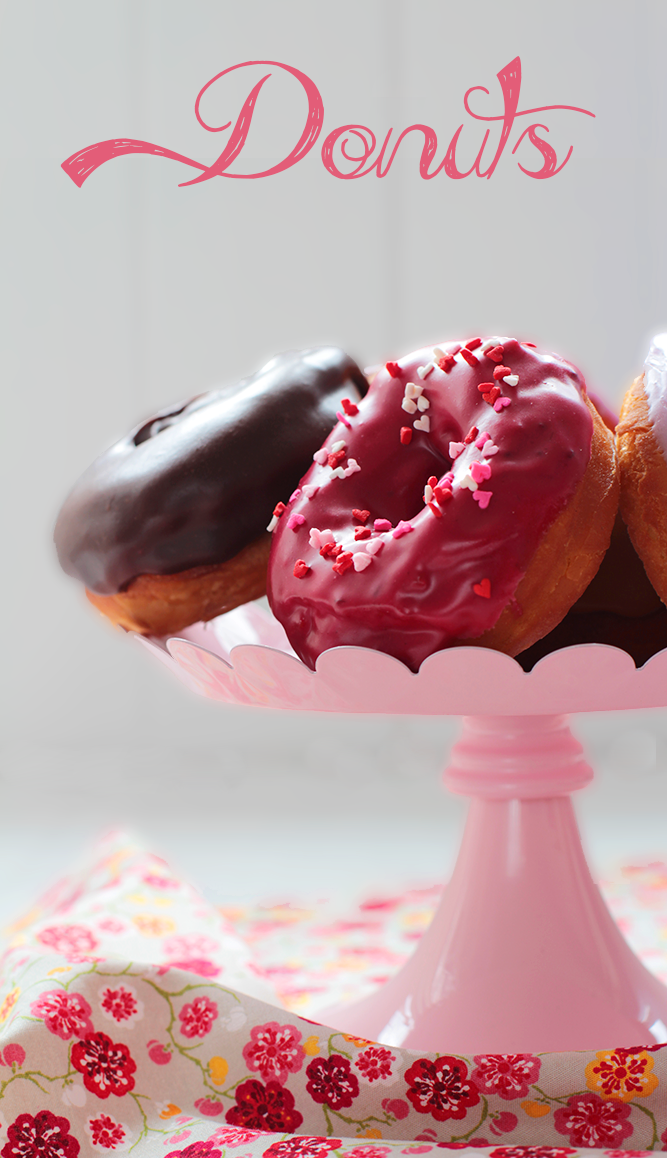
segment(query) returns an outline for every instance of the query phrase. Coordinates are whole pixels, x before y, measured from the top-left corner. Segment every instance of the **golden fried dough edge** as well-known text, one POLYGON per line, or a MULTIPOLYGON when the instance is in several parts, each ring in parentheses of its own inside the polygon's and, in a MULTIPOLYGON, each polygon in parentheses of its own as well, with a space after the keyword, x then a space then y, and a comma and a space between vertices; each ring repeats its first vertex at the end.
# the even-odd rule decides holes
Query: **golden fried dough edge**
POLYGON ((623 401, 616 437, 621 476, 621 513, 636 551, 643 563, 649 579, 663 603, 667 603, 667 464, 657 441, 649 415, 648 401, 644 388, 643 373, 632 384, 623 401))

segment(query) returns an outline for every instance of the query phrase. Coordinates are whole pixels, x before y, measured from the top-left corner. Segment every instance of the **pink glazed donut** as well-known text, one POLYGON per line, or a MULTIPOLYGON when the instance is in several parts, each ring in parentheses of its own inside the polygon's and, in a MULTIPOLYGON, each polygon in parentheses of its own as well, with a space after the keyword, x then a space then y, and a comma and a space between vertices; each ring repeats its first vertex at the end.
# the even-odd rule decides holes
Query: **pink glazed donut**
POLYGON ((276 522, 269 566, 268 598, 296 653, 312 668, 321 652, 336 645, 356 645, 384 651, 416 670, 427 656, 449 646, 473 643, 516 655, 555 627, 593 578, 608 546, 618 502, 618 474, 613 437, 588 399, 582 375, 571 364, 513 338, 476 339, 423 349, 381 369, 360 404, 348 404, 345 419, 335 427, 276 522))

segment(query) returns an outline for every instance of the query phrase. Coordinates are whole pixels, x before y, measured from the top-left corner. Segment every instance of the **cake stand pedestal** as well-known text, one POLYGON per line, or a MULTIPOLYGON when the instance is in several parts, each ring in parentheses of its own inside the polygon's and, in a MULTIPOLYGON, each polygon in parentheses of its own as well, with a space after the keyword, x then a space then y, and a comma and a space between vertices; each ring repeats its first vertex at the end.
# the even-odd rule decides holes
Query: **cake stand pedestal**
POLYGON ((628 654, 602 645, 584 645, 549 654, 528 674, 507 656, 477 648, 454 649, 431 656, 416 676, 386 655, 362 649, 336 648, 320 657, 314 674, 291 655, 274 619, 251 605, 204 627, 198 624, 181 639, 141 641, 200 693, 228 702, 326 711, 452 713, 464 715, 462 736, 455 745, 445 779, 448 789, 473 798, 456 867, 434 918, 412 957, 391 980, 367 999, 321 1013, 323 1022, 349 1033, 395 1046, 467 1054, 583 1050, 649 1045, 667 1040, 667 989, 645 969, 626 944, 593 882, 583 852, 569 793, 589 783, 593 774, 567 724, 566 711, 667 704, 667 653, 661 651, 638 671, 628 654), (480 702, 489 714, 474 714, 480 702))

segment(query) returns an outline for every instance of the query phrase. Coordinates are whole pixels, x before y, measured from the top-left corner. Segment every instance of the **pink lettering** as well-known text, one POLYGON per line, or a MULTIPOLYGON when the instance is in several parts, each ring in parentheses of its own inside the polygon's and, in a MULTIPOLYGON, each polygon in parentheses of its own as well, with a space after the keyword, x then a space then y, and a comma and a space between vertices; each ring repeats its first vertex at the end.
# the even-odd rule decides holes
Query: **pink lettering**
MULTIPOLYGON (((208 132, 215 133, 232 129, 226 144, 213 164, 207 165, 149 142, 125 138, 97 142, 74 154, 61 164, 63 169, 79 188, 98 167, 118 156, 136 153, 165 157, 199 170, 198 176, 180 184, 188 186, 219 177, 247 180, 271 176, 293 167, 310 152, 321 131, 324 114, 322 98, 314 82, 304 73, 289 65, 274 61, 248 61, 224 69, 204 85, 196 98, 195 113, 198 123, 208 132), (301 134, 294 148, 279 162, 261 172, 245 173, 229 172, 229 167, 242 154, 261 92, 273 71, 260 77, 247 96, 233 126, 231 120, 219 126, 209 125, 201 115, 201 100, 211 87, 233 72, 254 66, 265 66, 287 72, 299 82, 308 100, 308 110, 301 134)), ((487 127, 475 160, 470 168, 462 171, 458 167, 457 154, 465 124, 459 125, 448 144, 443 160, 432 169, 438 146, 437 133, 427 124, 413 124, 401 132, 389 152, 393 129, 389 129, 376 157, 377 137, 369 127, 352 123, 335 128, 326 137, 321 152, 322 163, 329 174, 341 180, 355 180, 373 173, 383 179, 390 170, 402 141, 412 132, 422 133, 424 139, 419 164, 421 179, 430 180, 443 171, 449 179, 459 180, 476 173, 477 177, 490 179, 501 160, 517 118, 554 111, 567 111, 595 117, 591 111, 573 106, 557 104, 521 110, 519 106, 522 72, 518 56, 497 73, 503 100, 503 111, 493 116, 474 111, 469 101, 473 93, 491 94, 486 87, 477 85, 467 89, 463 100, 465 111, 473 121, 500 125, 500 133, 493 157, 484 170, 483 159, 492 131, 487 127)), ((549 133, 548 125, 535 122, 522 132, 512 150, 513 156, 526 136, 542 157, 542 166, 536 170, 530 170, 517 161, 522 172, 533 178, 542 180, 555 176, 568 163, 573 151, 572 145, 560 166, 555 149, 537 130, 549 133)))

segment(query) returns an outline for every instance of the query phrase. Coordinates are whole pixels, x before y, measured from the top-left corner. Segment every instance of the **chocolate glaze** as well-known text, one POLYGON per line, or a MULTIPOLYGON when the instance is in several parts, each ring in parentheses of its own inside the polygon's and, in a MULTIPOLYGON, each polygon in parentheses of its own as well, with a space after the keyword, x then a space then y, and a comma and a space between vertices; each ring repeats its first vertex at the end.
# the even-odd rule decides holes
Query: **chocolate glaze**
POLYGON ((421 350, 378 372, 349 429, 340 423, 326 441, 329 448, 341 439, 347 447, 344 464, 354 457, 360 469, 344 478, 333 477, 328 464, 315 464, 302 481, 304 488, 282 516, 274 538, 269 568, 269 599, 297 654, 311 666, 324 649, 346 643, 389 652, 416 670, 427 655, 458 642, 476 638, 493 626, 511 600, 543 535, 577 489, 590 457, 593 419, 583 399, 585 384, 575 368, 554 355, 540 353, 512 339, 499 339, 503 364, 519 377, 518 384, 499 382, 510 404, 498 413, 477 389, 483 382, 493 382, 498 363, 476 346, 471 365, 452 345, 441 347, 455 356, 448 372, 438 367, 422 379, 417 370, 433 360, 433 348, 421 350), (331 530, 344 552, 362 553, 379 538, 383 548, 362 571, 351 566, 340 575, 309 539, 311 528, 331 530), (423 503, 424 486, 432 474, 440 481, 453 470, 452 497, 441 506, 439 518, 423 503), (407 382, 421 385, 428 404, 429 432, 413 425, 423 417, 402 408, 407 382), (471 442, 453 461, 448 444, 463 442, 472 426, 489 433, 498 453, 488 457, 471 442), (491 464, 491 478, 468 490, 464 480, 473 461, 491 464), (355 541, 353 509, 369 510, 370 539, 355 541), (410 529, 396 538, 391 530, 374 530, 374 520, 405 521, 410 529), (485 509, 472 495, 476 490, 493 492, 485 509), (300 578, 292 574, 298 559, 310 569, 300 578), (411 428, 410 444, 400 443, 401 427, 411 428))
POLYGON ((356 401, 367 391, 367 381, 358 366, 339 349, 326 347, 281 354, 240 384, 215 390, 158 413, 111 447, 80 478, 61 509, 55 528, 55 542, 62 567, 100 595, 121 592, 140 574, 168 575, 194 567, 226 562, 263 533, 279 500, 287 500, 312 459, 312 454, 332 429, 343 397, 356 401))

